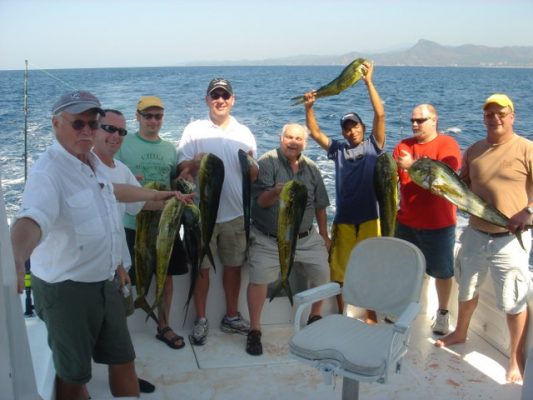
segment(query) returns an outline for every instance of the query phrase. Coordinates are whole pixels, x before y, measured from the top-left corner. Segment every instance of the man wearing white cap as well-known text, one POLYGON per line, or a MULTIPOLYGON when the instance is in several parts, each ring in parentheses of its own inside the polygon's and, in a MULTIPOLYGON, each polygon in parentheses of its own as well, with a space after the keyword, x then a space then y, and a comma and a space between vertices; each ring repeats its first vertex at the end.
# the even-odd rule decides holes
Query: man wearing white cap
POLYGON ((510 336, 510 355, 506 376, 507 382, 521 382, 524 369, 524 357, 523 352, 526 334, 527 310, 526 299, 529 287, 529 256, 531 244, 531 234, 529 230, 521 232, 525 250, 513 234, 532 222, 533 206, 533 142, 515 133, 513 127, 515 116, 514 105, 509 97, 503 94, 495 94, 487 98, 483 106, 484 118, 487 133, 486 137, 470 146, 464 154, 461 172, 461 177, 471 190, 483 199, 509 217, 507 226, 502 228, 472 216, 460 239, 461 247, 456 257, 455 268, 455 275, 459 285, 459 311, 456 330, 436 342, 436 346, 442 347, 465 342, 470 321, 479 300, 479 289, 490 270, 496 293, 498 308, 505 312, 510 336))
POLYGON ((45 321, 48 331, 48 342, 52 352, 56 375, 56 399, 84 399, 84 386, 91 378, 91 360, 109 365, 109 383, 113 396, 139 396, 139 390, 134 364, 135 355, 126 323, 122 300, 112 280, 119 261, 121 245, 121 228, 113 187, 100 161, 91 151, 100 116, 104 113, 97 98, 88 92, 72 92, 62 96, 53 107, 52 125, 56 136, 56 142, 50 146, 34 165, 26 183, 21 206, 11 233, 18 280, 18 291, 23 292, 24 264, 31 254, 32 284, 37 314, 45 321))

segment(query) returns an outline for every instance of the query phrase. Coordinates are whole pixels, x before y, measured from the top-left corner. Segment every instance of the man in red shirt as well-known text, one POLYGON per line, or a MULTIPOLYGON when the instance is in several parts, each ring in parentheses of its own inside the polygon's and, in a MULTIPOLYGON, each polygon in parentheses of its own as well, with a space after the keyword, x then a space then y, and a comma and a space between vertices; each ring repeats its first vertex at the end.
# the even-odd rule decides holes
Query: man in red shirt
POLYGON ((407 171, 416 160, 423 157, 428 157, 448 164, 453 170, 457 171, 461 164, 461 154, 458 144, 452 137, 444 135, 438 132, 438 115, 434 107, 429 104, 422 104, 415 107, 412 112, 411 121, 413 136, 400 142, 395 149, 393 155, 397 162, 400 185, 400 206, 397 217, 398 222, 395 236, 413 243, 421 249, 426 259, 426 272, 435 279, 439 307, 433 325, 433 333, 444 336, 449 330, 448 304, 452 286, 456 219, 456 207, 446 200, 433 194, 412 182, 407 171))

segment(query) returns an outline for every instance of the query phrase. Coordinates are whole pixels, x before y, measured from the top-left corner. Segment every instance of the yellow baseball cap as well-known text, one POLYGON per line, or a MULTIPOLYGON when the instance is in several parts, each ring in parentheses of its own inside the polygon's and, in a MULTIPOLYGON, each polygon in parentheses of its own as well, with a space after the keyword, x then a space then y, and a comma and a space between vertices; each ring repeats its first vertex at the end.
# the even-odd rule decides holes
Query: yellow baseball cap
POLYGON ((485 100, 483 107, 484 110, 489 104, 497 104, 502 107, 509 107, 514 113, 514 107, 513 103, 509 97, 507 95, 503 94, 493 94, 485 100))
POLYGON ((146 109, 153 107, 157 107, 163 109, 164 109, 164 104, 161 99, 155 96, 141 96, 141 97, 138 102, 137 106, 137 110, 139 111, 143 111, 146 109))

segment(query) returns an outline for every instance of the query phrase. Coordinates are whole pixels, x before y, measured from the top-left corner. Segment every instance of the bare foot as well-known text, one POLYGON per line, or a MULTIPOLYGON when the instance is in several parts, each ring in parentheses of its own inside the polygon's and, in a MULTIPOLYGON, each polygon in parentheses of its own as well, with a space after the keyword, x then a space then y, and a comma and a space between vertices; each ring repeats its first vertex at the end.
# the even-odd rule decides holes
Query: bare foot
POLYGON ((507 382, 512 383, 523 383, 523 362, 512 357, 509 360, 509 365, 506 374, 506 378, 507 382))
POLYGON ((458 331, 453 331, 453 332, 436 341, 435 344, 436 347, 444 347, 452 345, 461 343, 465 343, 467 337, 460 334, 456 332, 458 331))

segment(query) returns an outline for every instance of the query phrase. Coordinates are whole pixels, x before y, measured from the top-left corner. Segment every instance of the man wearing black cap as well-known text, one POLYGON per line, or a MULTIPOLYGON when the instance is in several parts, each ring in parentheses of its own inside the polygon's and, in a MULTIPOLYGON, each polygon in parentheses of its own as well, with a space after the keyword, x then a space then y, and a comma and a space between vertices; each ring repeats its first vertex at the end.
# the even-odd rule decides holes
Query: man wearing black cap
POLYGON ((109 365, 109 383, 113 396, 139 396, 139 390, 134 364, 135 355, 128 330, 121 298, 112 280, 119 261, 121 250, 121 227, 113 187, 98 158, 91 151, 100 116, 104 113, 97 98, 90 93, 77 91, 63 95, 52 108, 52 123, 57 139, 34 165, 26 183, 21 207, 11 232, 18 282, 18 291, 22 292, 24 285, 24 263, 31 255, 33 291, 37 313, 46 324, 56 372, 56 395, 58 399, 84 399, 83 387, 91 378, 91 360, 109 365))
MULTIPOLYGON (((185 128, 179 146, 179 168, 182 173, 189 173, 193 176, 197 175, 201 158, 205 153, 211 153, 223 160, 225 173, 216 223, 211 242, 212 252, 216 250, 224 266, 224 274, 223 279, 226 304, 226 313, 221 322, 221 330, 228 333, 248 334, 249 324, 238 311, 238 301, 241 279, 241 267, 245 260, 246 248, 246 239, 244 229, 242 194, 242 178, 238 154, 239 148, 255 156, 257 147, 254 136, 248 128, 237 121, 230 113, 235 101, 233 89, 229 81, 222 78, 215 78, 208 85, 205 100, 209 110, 209 119, 194 121, 185 128)), ((208 328, 206 304, 209 285, 209 261, 206 257, 202 262, 202 269, 195 287, 194 298, 197 315, 190 341, 197 345, 203 345, 207 339, 208 328)))
MULTIPOLYGON (((331 280, 342 284, 348 260, 352 250, 358 242, 370 237, 380 236, 380 231, 378 206, 373 185, 373 174, 377 156, 383 152, 385 141, 385 113, 380 97, 372 82, 373 70, 373 64, 365 61, 363 80, 366 85, 374 113, 372 133, 366 140, 364 136, 366 128, 358 114, 354 112, 348 113, 341 118, 340 123, 344 140, 332 140, 326 134, 322 132, 315 118, 313 107, 316 98, 314 90, 305 94, 306 123, 312 138, 327 152, 328 158, 335 161, 336 181, 336 213, 332 229, 332 240, 330 256, 331 280)), ((367 311, 367 322, 376 322, 376 317, 374 312, 367 311)), ((339 312, 343 311, 344 306, 341 294, 337 298, 339 312)))

